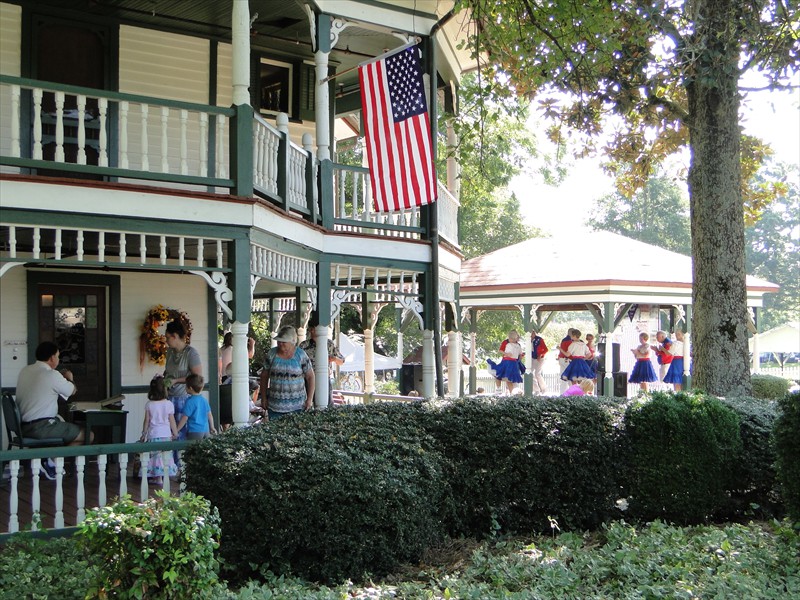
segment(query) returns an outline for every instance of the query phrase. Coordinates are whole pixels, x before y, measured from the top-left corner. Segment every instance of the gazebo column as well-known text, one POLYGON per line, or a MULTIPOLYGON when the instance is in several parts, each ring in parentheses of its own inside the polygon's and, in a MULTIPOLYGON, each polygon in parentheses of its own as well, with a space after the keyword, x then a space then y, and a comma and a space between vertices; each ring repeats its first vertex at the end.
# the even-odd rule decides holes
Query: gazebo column
POLYGON ((249 239, 234 240, 230 245, 230 261, 234 268, 231 276, 232 282, 233 299, 231 331, 232 335, 231 393, 232 411, 232 418, 235 426, 245 426, 249 420, 250 393, 249 386, 249 364, 247 344, 247 335, 251 318, 252 296, 250 282, 249 239))
POLYGON ((330 261, 320 260, 317 265, 317 325, 314 331, 315 335, 315 389, 314 404, 316 408, 328 408, 330 381, 328 342, 329 335, 332 331, 331 322, 331 291, 330 278, 331 266, 330 261))
POLYGON ((461 375, 462 353, 460 339, 460 335, 458 331, 448 331, 448 382, 447 391, 449 397, 458 397, 460 384, 461 375))
POLYGON ((686 330, 684 336, 684 373, 682 390, 687 390, 691 389, 692 379, 691 371, 692 355, 691 341, 692 321, 692 305, 686 305, 685 309, 686 319, 686 330))
POLYGON ((531 357, 531 336, 533 328, 532 305, 528 304, 523 304, 523 327, 524 333, 520 340, 523 352, 522 355, 523 361, 526 365, 526 371, 523 377, 523 390, 525 395, 529 396, 533 394, 533 368, 531 357))
POLYGON ((469 378, 469 394, 477 394, 477 381, 476 348, 477 328, 478 310, 473 308, 470 311, 470 328, 469 332, 470 338, 470 355, 469 378))
POLYGON ((605 350, 603 358, 604 364, 603 397, 614 397, 613 351, 613 342, 612 337, 615 326, 614 302, 604 302, 602 329, 605 339, 605 350))
POLYGON ((363 330, 364 338, 364 355, 365 359, 364 384, 364 391, 368 394, 375 394, 374 354, 374 331, 370 327, 363 330))
POLYGON ((432 330, 427 329, 423 331, 422 355, 423 397, 429 399, 435 397, 435 374, 434 351, 434 334, 432 330))
POLYGON ((758 308, 753 306, 753 321, 754 329, 752 349, 752 360, 751 373, 755 374, 760 372, 760 356, 759 343, 758 320, 758 308))

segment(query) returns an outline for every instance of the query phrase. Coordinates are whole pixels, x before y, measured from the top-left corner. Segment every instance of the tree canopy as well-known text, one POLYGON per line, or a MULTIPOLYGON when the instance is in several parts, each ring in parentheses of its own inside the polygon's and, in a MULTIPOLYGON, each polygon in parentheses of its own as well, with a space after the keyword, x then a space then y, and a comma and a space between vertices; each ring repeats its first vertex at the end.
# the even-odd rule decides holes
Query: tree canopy
POLYGON ((661 160, 687 144, 690 149, 689 192, 694 270, 693 329, 695 384, 713 394, 746 394, 750 392, 745 277, 744 201, 749 198, 747 169, 754 167, 744 163, 742 150, 760 145, 743 143, 739 123, 739 106, 747 91, 739 89, 741 74, 750 69, 760 70, 771 88, 788 87, 800 63, 797 4, 778 0, 459 0, 460 5, 470 7, 476 26, 471 41, 476 51, 488 56, 483 73, 493 96, 536 98, 547 116, 556 123, 551 134, 557 138, 571 130, 581 135, 585 152, 601 151, 608 161, 607 168, 617 176, 618 188, 629 195, 643 186, 661 160), (601 133, 609 123, 614 129, 608 141, 598 148, 601 133))

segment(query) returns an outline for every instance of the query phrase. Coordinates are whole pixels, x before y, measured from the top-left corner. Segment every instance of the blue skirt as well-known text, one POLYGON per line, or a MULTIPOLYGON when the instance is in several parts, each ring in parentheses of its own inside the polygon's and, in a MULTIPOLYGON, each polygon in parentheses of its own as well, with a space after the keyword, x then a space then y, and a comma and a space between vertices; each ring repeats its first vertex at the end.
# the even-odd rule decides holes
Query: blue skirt
POLYGON ((645 360, 637 360, 632 372, 627 382, 631 383, 654 382, 659 380, 652 365, 649 359, 645 360))
POLYGON ((587 361, 582 358, 573 358, 568 365, 562 374, 560 379, 567 381, 579 378, 594 379, 595 375, 587 361))
POLYGON ((684 365, 684 361, 683 357, 674 357, 666 374, 663 381, 666 383, 675 384, 682 384, 683 380, 684 365))
POLYGON ((502 360, 497 363, 491 360, 487 360, 490 373, 497 379, 508 381, 514 383, 521 383, 523 380, 521 374, 520 362, 516 360, 502 360))

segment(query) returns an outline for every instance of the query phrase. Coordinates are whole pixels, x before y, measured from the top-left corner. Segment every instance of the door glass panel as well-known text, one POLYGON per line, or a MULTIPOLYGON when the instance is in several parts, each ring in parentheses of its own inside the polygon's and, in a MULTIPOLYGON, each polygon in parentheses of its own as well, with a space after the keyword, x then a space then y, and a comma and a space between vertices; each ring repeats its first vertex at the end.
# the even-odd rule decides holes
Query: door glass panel
POLYGON ((93 294, 90 294, 86 296, 86 305, 89 306, 97 306, 97 296, 93 294))
POLYGON ((41 298, 41 305, 44 307, 49 307, 53 306, 53 295, 49 294, 44 294, 41 298))
POLYGON ((86 312, 86 318, 85 325, 87 329, 97 329, 97 307, 87 307, 86 312))
POLYGON ((85 338, 85 307, 55 308, 55 315, 56 341, 60 351, 60 362, 65 365, 74 365, 86 363, 85 338))
POLYGON ((67 295, 56 295, 55 298, 55 306, 60 307, 68 306, 69 304, 69 296, 67 295))

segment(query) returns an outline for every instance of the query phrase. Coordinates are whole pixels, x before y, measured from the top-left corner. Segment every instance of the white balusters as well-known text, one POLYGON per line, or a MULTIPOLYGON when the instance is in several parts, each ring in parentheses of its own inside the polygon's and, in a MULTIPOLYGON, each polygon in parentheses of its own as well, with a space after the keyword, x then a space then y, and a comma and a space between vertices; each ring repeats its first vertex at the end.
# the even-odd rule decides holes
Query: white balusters
POLYGON ((98 262, 105 262, 105 232, 100 230, 98 238, 98 262))
POLYGON ((216 266, 218 269, 222 269, 224 265, 223 258, 223 245, 222 240, 216 240, 216 266))
POLYGON ((43 158, 42 149, 42 127, 41 110, 43 91, 38 88, 33 88, 33 95, 34 115, 33 124, 33 159, 40 160, 43 158))
POLYGON ((11 149, 10 147, 11 156, 17 158, 21 156, 20 133, 20 107, 21 89, 19 85, 13 85, 11 88, 11 112, 10 135, 11 149))
POLYGON ((185 262, 185 238, 181 236, 179 238, 178 261, 180 266, 184 266, 185 262))
POLYGON ((58 91, 55 94, 56 119, 55 134, 55 143, 56 143, 54 159, 57 162, 62 163, 65 161, 64 146, 64 122, 63 118, 65 97, 64 92, 58 91))
POLYGON ((84 259, 84 230, 78 230, 77 235, 77 260, 82 262, 84 259))
POLYGON ((31 531, 38 531, 38 526, 41 503, 41 499, 39 486, 39 482, 41 466, 41 459, 36 458, 31 460, 31 476, 32 480, 31 503, 31 509, 33 517, 31 525, 31 531))
POLYGON ((98 506, 105 506, 107 502, 106 497, 106 475, 107 455, 103 454, 97 456, 98 478, 99 478, 98 485, 98 506))
POLYGON ((126 233, 120 233, 119 238, 119 262, 123 264, 126 262, 126 255, 127 257, 126 248, 126 233))
POLYGON ((76 472, 76 505, 77 509, 76 520, 78 524, 84 521, 85 517, 85 495, 84 480, 86 460, 86 456, 77 456, 75 460, 76 472))
POLYGON ((119 135, 120 167, 124 169, 129 168, 128 147, 128 125, 129 103, 128 101, 123 101, 119 103, 119 114, 120 118, 119 135))
POLYGON ((86 165, 87 161, 85 148, 86 144, 85 117, 86 101, 86 95, 78 95, 77 98, 78 124, 77 141, 78 139, 77 163, 81 165, 86 165))
POLYGON ((108 100, 105 98, 101 98, 98 100, 99 112, 99 145, 98 166, 105 167, 109 165, 108 157, 108 149, 106 125, 108 104, 108 100))
POLYGON ((168 131, 169 107, 161 107, 161 170, 164 174, 169 172, 168 154, 169 143, 168 131))
POLYGON ((180 172, 183 176, 188 174, 187 126, 188 118, 188 112, 185 108, 180 111, 180 172))
POLYGON ((142 104, 140 108, 141 113, 140 134, 141 154, 142 152, 141 165, 141 169, 146 172, 150 170, 149 163, 149 145, 147 127, 148 129, 148 124, 149 104, 142 104))
MULTIPOLYGON (((169 470, 165 467, 162 479, 163 483, 163 490, 169 495, 171 491, 171 481, 169 475, 169 470)), ((172 450, 161 451, 162 465, 168 465, 172 454, 172 450)))
POLYGON ((11 460, 9 463, 10 489, 9 506, 9 518, 8 529, 9 533, 15 533, 19 531, 19 527, 18 510, 19 506, 18 489, 18 483, 20 467, 20 460, 11 460))
POLYGON ((201 238, 197 238, 197 266, 202 267, 204 266, 204 240, 201 238))
POLYGON ((149 492, 148 487, 147 471, 150 464, 150 452, 144 452, 140 454, 141 469, 140 474, 141 478, 140 487, 140 498, 143 500, 148 497, 149 492))
POLYGON ((62 228, 55 228, 55 259, 59 261, 62 257, 62 228))
POLYGON ((55 510, 53 527, 56 529, 64 528, 63 493, 64 458, 64 457, 59 456, 55 458, 56 480, 56 485, 54 501, 54 506, 55 510))
POLYGON ((120 481, 119 496, 120 498, 127 494, 127 477, 128 453, 121 453, 118 455, 119 473, 120 481))
POLYGON ((216 173, 217 177, 222 178, 227 177, 227 171, 224 157, 225 149, 225 141, 224 136, 226 129, 226 118, 222 115, 217 115, 216 121, 217 123, 217 145, 216 160, 217 164, 216 173))
POLYGON ((146 235, 144 234, 139 234, 139 246, 140 264, 147 264, 147 256, 146 235))
POLYGON ((36 226, 33 230, 33 258, 36 259, 40 258, 41 238, 41 232, 40 227, 36 226))
POLYGON ((167 262, 167 247, 166 236, 162 235, 161 234, 160 239, 159 247, 160 247, 159 253, 160 257, 160 263, 165 266, 167 262))
POLYGON ((200 175, 204 177, 208 176, 208 114, 203 112, 204 113, 200 113, 200 149, 200 175))
POLYGON ((12 225, 9 228, 9 255, 11 259, 16 258, 17 254, 17 250, 16 227, 12 225))

